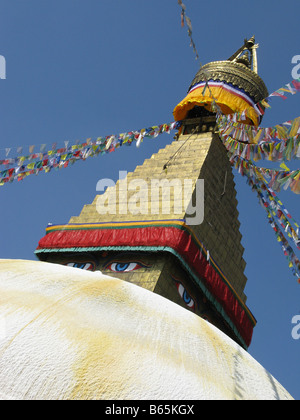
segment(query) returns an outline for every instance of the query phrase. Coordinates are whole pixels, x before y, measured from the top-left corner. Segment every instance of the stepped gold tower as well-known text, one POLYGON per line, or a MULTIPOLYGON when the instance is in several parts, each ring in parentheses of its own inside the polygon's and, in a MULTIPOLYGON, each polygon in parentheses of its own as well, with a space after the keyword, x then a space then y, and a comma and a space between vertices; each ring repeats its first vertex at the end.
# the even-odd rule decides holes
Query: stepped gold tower
POLYGON ((115 185, 107 188, 104 194, 96 196, 92 204, 85 205, 80 215, 71 219, 68 224, 48 226, 45 237, 40 240, 36 253, 40 260, 91 270, 99 270, 104 273, 138 285, 173 301, 212 323, 246 349, 250 344, 256 320, 246 305, 245 286, 247 280, 244 273, 245 265, 240 233, 234 179, 226 151, 217 132, 215 106, 225 114, 245 111, 247 122, 257 126, 261 121, 255 104, 269 95, 265 85, 257 73, 256 44, 252 37, 228 60, 209 63, 200 69, 192 83, 185 98, 174 110, 174 116, 180 127, 174 142, 148 159, 115 185))

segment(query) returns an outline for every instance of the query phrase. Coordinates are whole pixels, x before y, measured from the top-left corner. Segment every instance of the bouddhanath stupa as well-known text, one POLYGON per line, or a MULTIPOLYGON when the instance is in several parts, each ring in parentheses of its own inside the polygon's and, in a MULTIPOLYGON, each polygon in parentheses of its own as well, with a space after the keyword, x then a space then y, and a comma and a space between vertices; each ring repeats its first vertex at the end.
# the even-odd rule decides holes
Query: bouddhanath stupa
MULTIPOLYGON (((254 105, 268 95, 264 82, 257 74, 256 45, 252 37, 229 60, 212 62, 201 67, 191 84, 187 96, 173 109, 178 131, 173 142, 104 191, 102 182, 93 202, 84 206, 82 212, 63 225, 49 225, 36 250, 39 261, 0 260, 0 399, 34 400, 38 399, 57 400, 138 400, 137 404, 129 403, 123 412, 123 405, 106 403, 106 414, 137 414, 143 400, 291 400, 291 396, 275 378, 247 353, 257 321, 247 305, 245 267, 232 168, 216 127, 216 109, 227 115, 245 110, 246 123, 257 126, 261 121, 254 105)), ((188 406, 175 404, 177 412, 188 406)), ((197 407, 193 404, 188 407, 195 413, 197 407)))
POLYGON ((92 204, 85 205, 80 215, 72 217, 68 224, 48 226, 46 235, 40 242, 36 254, 41 261, 58 263, 90 270, 99 270, 104 273, 138 285, 173 301, 212 323, 246 349, 250 344, 256 321, 246 304, 245 287, 247 280, 244 273, 245 265, 238 216, 236 194, 232 171, 225 149, 216 131, 216 118, 213 108, 213 104, 218 106, 224 114, 247 110, 248 122, 256 126, 260 121, 254 105, 269 95, 264 83, 257 73, 256 46, 253 38, 248 41, 227 61, 212 62, 203 66, 193 80, 186 96, 174 109, 175 120, 183 122, 175 141, 146 161, 114 186, 108 188, 103 195, 96 196, 92 204))

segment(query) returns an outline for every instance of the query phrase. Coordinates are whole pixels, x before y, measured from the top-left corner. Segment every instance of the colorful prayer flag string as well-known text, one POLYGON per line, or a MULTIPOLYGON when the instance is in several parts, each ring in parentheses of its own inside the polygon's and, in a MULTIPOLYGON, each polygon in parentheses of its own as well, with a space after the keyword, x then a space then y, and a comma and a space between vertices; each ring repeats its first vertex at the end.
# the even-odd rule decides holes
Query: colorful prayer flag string
POLYGON ((263 142, 259 144, 248 143, 235 140, 229 135, 224 136, 220 132, 220 137, 225 147, 229 153, 230 157, 240 157, 244 159, 253 161, 266 160, 274 162, 280 162, 289 161, 295 159, 300 159, 300 134, 293 138, 290 138, 284 141, 280 140, 275 140, 272 142, 263 142))
POLYGON ((227 116, 219 114, 217 118, 218 129, 220 134, 224 137, 229 136, 238 141, 246 142, 252 144, 259 144, 265 142, 271 142, 279 140, 287 140, 300 134, 300 116, 294 119, 274 126, 265 128, 261 127, 257 127, 241 123, 242 122, 234 122, 231 118, 227 118, 227 116))
MULTIPOLYGON (((56 150, 56 145, 52 144, 52 149, 46 152, 41 152, 7 159, 0 161, 0 165, 5 165, 7 168, 0 172, 0 186, 15 180, 20 181, 29 175, 38 174, 42 171, 49 172, 53 169, 60 169, 65 168, 79 160, 85 160, 90 157, 113 152, 122 145, 126 145, 130 146, 135 141, 138 148, 145 138, 154 138, 163 133, 169 133, 173 130, 180 127, 180 123, 176 122, 171 123, 155 126, 137 131, 132 131, 125 133, 104 137, 100 137, 96 140, 88 139, 82 144, 69 145, 65 142, 65 147, 56 150)), ((35 148, 31 147, 32 153, 35 148)))
POLYGON ((198 52, 194 41, 192 35, 192 25, 191 20, 186 14, 186 7, 182 0, 178 0, 178 4, 180 5, 181 9, 181 26, 184 27, 185 23, 186 22, 188 29, 188 35, 190 38, 190 45, 193 49, 194 52, 196 56, 196 60, 200 59, 199 58, 198 52))
POLYGON ((256 176, 256 172, 248 168, 248 161, 244 163, 243 170, 239 169, 239 173, 247 177, 248 184, 251 186, 252 190, 256 192, 258 196, 261 205, 267 213, 269 222, 275 233, 277 240, 281 245, 281 248, 288 261, 289 266, 292 270, 293 275, 298 278, 298 283, 300 283, 300 262, 288 241, 283 233, 280 229, 279 224, 286 234, 293 240, 298 249, 300 249, 299 230, 299 225, 294 221, 297 230, 294 230, 288 218, 293 220, 288 211, 284 207, 282 203, 276 198, 275 200, 276 195, 266 186, 262 179, 256 176), (276 221, 277 218, 278 224, 276 221))
MULTIPOLYGON (((269 128, 255 127, 244 124, 247 116, 247 111, 228 115, 224 115, 220 110, 216 108, 218 133, 227 150, 230 161, 242 176, 246 176, 248 183, 257 194, 260 203, 267 213, 270 225, 274 231, 278 242, 281 244, 281 248, 288 261, 289 267, 300 283, 300 262, 286 236, 291 239, 296 247, 300 250, 299 225, 294 219, 276 195, 275 191, 279 191, 282 187, 286 189, 290 188, 295 194, 300 194, 300 170, 290 171, 284 162, 288 160, 300 158, 300 117, 269 128), (280 170, 260 168, 252 163, 262 159, 282 162, 280 170)), ((270 108, 269 100, 273 97, 279 97, 283 99, 287 99, 286 93, 295 94, 300 91, 300 78, 279 89, 257 104, 258 115, 263 115, 266 108, 270 108)))

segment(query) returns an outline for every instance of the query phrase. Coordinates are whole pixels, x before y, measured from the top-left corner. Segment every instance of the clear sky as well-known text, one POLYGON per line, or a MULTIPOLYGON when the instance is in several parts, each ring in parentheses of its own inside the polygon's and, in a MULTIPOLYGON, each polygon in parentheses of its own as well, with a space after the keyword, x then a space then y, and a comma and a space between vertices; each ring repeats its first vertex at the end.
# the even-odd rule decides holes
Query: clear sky
MULTIPOLYGON (((199 65, 189 44, 187 29, 180 26, 180 9, 176 0, 33 0, 0 0, 0 53, 6 60, 6 80, 0 80, 0 159, 5 158, 5 149, 23 146, 25 152, 30 145, 46 144, 51 148, 54 142, 62 146, 67 139, 73 145, 77 141, 135 130, 174 121, 172 111, 185 95, 199 65)), ((296 399, 300 399, 299 370, 300 341, 292 338, 292 318, 300 313, 300 287, 290 269, 257 198, 239 174, 235 172, 242 235, 245 251, 248 305, 258 321, 249 353, 281 382, 296 399)), ((98 180, 104 178, 118 179, 120 169, 130 171, 173 139, 167 134, 152 140, 146 139, 140 148, 124 147, 111 154, 88 159, 62 170, 28 177, 23 182, 15 182, 0 187, 1 206, 0 211, 0 258, 35 259, 34 251, 49 222, 54 224, 67 223, 71 216, 79 215, 83 205, 93 202, 98 180)), ((202 63, 229 58, 242 44, 244 39, 255 35, 260 47, 258 51, 258 70, 271 93, 292 80, 292 57, 300 54, 298 13, 300 0, 238 2, 233 0, 208 2, 197 0, 184 0, 193 25, 193 37, 202 63)), ((283 101, 274 101, 263 122, 263 126, 271 126, 300 116, 300 93, 283 101)), ((299 197, 289 190, 279 195, 295 219, 300 221, 299 197)), ((296 161, 288 164, 295 170, 300 163, 296 161)), ((9 156, 14 157, 17 149, 12 149, 9 156)))

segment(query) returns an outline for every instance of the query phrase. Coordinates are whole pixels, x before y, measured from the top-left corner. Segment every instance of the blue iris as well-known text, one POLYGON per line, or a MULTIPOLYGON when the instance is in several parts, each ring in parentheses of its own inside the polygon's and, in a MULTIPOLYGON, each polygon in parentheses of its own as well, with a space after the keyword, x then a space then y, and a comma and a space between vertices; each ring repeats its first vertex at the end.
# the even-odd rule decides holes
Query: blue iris
POLYGON ((123 272, 127 270, 129 266, 129 263, 120 263, 116 264, 116 271, 121 272, 123 272))
POLYGON ((74 266, 76 268, 83 269, 84 268, 86 264, 84 263, 75 263, 74 266))
POLYGON ((186 290, 185 290, 183 294, 183 299, 186 304, 189 304, 190 303, 192 299, 189 294, 188 294, 186 290))

